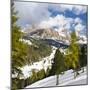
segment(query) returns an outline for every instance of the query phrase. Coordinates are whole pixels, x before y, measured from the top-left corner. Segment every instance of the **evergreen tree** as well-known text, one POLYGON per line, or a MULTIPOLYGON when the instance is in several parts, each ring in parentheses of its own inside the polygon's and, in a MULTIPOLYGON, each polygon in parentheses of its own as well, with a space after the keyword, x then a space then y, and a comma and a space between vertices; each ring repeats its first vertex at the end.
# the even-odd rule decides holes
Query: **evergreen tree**
POLYGON ((39 80, 40 80, 46 77, 46 74, 44 69, 41 69, 37 74, 39 80))
MULTIPOLYGON (((26 62, 26 56, 27 56, 27 45, 20 41, 21 38, 22 38, 23 35, 23 33, 21 32, 21 28, 16 23, 18 19, 18 17, 17 17, 17 12, 15 12, 14 7, 12 6, 12 23, 11 24, 12 24, 12 51, 11 54, 12 54, 12 69, 17 71, 18 70, 18 67, 22 67, 23 65, 25 65, 26 62), (16 69, 17 69, 17 70, 16 69)), ((13 72, 14 73, 14 71, 13 72)))
POLYGON ((16 23, 18 19, 17 14, 17 13, 14 8, 14 2, 12 2, 11 5, 11 11, 12 9, 11 13, 12 11, 11 19, 12 33, 11 31, 12 37, 12 45, 11 56, 12 62, 11 60, 12 64, 12 74, 17 74, 17 78, 16 76, 17 79, 12 78, 12 83, 13 81, 12 85, 13 83, 12 88, 14 90, 16 90, 18 88, 18 84, 16 84, 20 81, 18 80, 19 78, 22 74, 21 69, 20 71, 20 66, 21 68, 24 64, 25 66, 26 60, 27 55, 26 57, 27 53, 27 45, 20 41, 20 40, 22 37, 23 33, 20 31, 21 29, 16 23))
POLYGON ((77 37, 75 33, 76 32, 72 32, 71 34, 71 38, 70 45, 66 53, 65 62, 68 69, 71 68, 75 70, 76 72, 76 76, 74 72, 74 79, 76 77, 78 73, 77 70, 78 69, 80 65, 79 64, 79 46, 77 42, 77 37))
POLYGON ((88 46, 84 45, 81 47, 80 60, 80 66, 82 67, 83 73, 84 71, 84 66, 88 65, 87 64, 87 47, 88 46))
POLYGON ((63 72, 65 67, 63 54, 61 53, 59 49, 57 49, 55 55, 53 62, 53 63, 51 71, 52 75, 54 75, 55 73, 56 77, 56 85, 60 84, 59 83, 59 79, 58 81, 59 77, 59 73, 60 75, 62 71, 63 72))

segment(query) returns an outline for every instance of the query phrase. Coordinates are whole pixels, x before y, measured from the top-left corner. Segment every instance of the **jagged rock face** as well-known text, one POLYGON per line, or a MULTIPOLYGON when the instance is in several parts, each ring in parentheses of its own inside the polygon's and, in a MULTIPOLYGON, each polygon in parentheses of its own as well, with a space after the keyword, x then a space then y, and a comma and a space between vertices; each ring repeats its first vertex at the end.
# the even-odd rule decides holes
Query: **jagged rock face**
MULTIPOLYGON (((49 28, 44 29, 46 28, 42 29, 44 28, 40 29, 35 29, 25 30, 28 31, 27 34, 27 36, 31 36, 36 38, 47 39, 52 39, 61 41, 69 43, 70 41, 70 33, 72 33, 68 30, 65 30, 65 29, 58 31, 53 30, 55 29, 49 28)), ((81 35, 77 36, 78 38, 78 42, 80 43, 84 43, 82 42, 87 43, 87 38, 83 36, 79 36, 81 35)))
POLYGON ((58 32, 51 29, 37 29, 35 30, 30 32, 29 35, 38 37, 43 38, 51 38, 58 39, 59 37, 59 33, 58 32))

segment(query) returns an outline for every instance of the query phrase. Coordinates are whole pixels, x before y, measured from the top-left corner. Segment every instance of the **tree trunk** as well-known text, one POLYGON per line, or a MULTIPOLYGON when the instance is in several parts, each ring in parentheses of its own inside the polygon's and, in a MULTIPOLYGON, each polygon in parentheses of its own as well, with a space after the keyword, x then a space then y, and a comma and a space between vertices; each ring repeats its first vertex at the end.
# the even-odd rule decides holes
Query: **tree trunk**
POLYGON ((80 74, 78 73, 80 72, 76 71, 76 77, 80 74))
POLYGON ((21 84, 21 88, 24 88, 25 84, 25 80, 22 80, 21 84))
POLYGON ((78 70, 74 71, 74 79, 79 75, 78 71, 76 71, 78 70))
POLYGON ((84 66, 82 69, 82 73, 84 73, 84 66))
POLYGON ((56 85, 60 84, 59 83, 59 75, 56 75, 56 85))
POLYGON ((76 76, 75 74, 76 74, 74 70, 74 78, 75 80, 76 76))

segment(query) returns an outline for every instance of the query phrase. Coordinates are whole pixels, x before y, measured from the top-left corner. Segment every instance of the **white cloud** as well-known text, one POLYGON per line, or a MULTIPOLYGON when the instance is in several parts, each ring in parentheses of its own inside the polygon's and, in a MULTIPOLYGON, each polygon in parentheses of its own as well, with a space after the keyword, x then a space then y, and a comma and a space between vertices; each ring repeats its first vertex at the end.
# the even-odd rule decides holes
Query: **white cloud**
POLYGON ((80 23, 75 26, 75 30, 80 31, 84 30, 85 29, 85 25, 84 25, 80 23))
POLYGON ((33 24, 37 23, 43 20, 45 20, 49 18, 51 14, 48 10, 48 5, 43 3, 41 4, 42 3, 37 3, 33 2, 35 3, 31 2, 15 2, 15 8, 18 12, 18 16, 20 17, 19 22, 21 24, 31 24, 29 23, 33 24))
POLYGON ((80 18, 76 17, 74 21, 76 24, 81 23, 82 23, 82 20, 80 18))
POLYGON ((81 35, 79 34, 83 34, 86 35, 86 26, 80 23, 78 23, 75 27, 76 35, 79 36, 81 35))
POLYGON ((41 27, 45 28, 48 27, 46 28, 50 28, 56 26, 62 28, 64 27, 64 29, 70 29, 70 25, 72 24, 74 20, 71 18, 66 18, 66 17, 62 15, 58 15, 55 17, 50 17, 48 20, 44 21, 41 22, 38 27, 39 27, 43 28, 41 27))

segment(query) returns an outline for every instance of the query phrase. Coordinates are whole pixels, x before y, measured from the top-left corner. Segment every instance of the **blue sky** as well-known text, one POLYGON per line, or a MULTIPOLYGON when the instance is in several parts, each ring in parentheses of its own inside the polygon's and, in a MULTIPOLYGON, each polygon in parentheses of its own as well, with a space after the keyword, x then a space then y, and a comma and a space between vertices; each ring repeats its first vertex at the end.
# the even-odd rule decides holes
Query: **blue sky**
POLYGON ((58 30, 66 29, 69 30, 76 30, 80 31, 84 33, 87 31, 87 6, 81 5, 77 5, 61 4, 46 3, 42 3, 28 2, 19 2, 15 1, 15 8, 18 12, 19 19, 17 23, 19 25, 23 28, 28 27, 34 26, 40 28, 53 28, 53 27, 57 29, 58 30))

